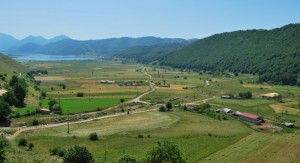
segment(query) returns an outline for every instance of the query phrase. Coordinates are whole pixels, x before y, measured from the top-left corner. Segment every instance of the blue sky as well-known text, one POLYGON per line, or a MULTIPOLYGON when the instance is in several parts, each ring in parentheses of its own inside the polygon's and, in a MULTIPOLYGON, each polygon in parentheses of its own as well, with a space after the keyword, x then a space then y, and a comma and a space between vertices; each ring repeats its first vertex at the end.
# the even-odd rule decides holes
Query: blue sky
POLYGON ((203 38, 217 33, 226 32, 237 30, 256 29, 270 29, 279 27, 291 23, 300 23, 300 0, 4 0, 0 2, 0 33, 10 34, 20 39, 30 35, 40 35, 49 38, 62 34, 67 35, 75 39, 98 39, 129 36, 130 37, 152 36, 176 38, 203 38))

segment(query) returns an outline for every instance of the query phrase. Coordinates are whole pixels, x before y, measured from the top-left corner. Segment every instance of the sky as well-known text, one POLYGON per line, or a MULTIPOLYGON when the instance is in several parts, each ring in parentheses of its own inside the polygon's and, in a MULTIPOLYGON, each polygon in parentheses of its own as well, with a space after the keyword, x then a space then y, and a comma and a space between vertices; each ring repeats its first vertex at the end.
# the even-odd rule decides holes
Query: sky
POLYGON ((300 0, 0 0, 0 33, 9 34, 19 39, 21 39, 29 35, 39 35, 47 38, 51 38, 58 35, 64 34, 74 39, 82 40, 111 38, 116 37, 133 37, 154 36, 166 38, 204 38, 218 33, 227 32, 238 30, 257 29, 270 29, 277 28, 292 23, 300 23, 300 0))

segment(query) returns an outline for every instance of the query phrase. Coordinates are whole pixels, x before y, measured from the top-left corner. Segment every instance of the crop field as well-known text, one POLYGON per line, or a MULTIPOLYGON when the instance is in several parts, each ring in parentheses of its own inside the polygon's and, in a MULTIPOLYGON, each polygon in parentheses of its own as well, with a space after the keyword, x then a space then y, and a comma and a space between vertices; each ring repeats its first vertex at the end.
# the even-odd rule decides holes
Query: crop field
MULTIPOLYGON (((76 113, 85 112, 99 110, 104 110, 102 109, 107 108, 119 103, 120 101, 120 99, 110 98, 111 99, 101 98, 97 99, 93 98, 89 99, 61 99, 56 102, 59 102, 60 100, 60 103, 63 115, 64 114, 76 113)), ((43 106, 47 108, 49 100, 41 100, 43 106)))
POLYGON ((236 143, 231 145, 226 148, 219 151, 213 154, 201 161, 202 162, 300 162, 300 148, 299 150, 300 142, 300 138, 299 133, 287 134, 275 134, 275 135, 268 133, 259 133, 255 132, 236 143))

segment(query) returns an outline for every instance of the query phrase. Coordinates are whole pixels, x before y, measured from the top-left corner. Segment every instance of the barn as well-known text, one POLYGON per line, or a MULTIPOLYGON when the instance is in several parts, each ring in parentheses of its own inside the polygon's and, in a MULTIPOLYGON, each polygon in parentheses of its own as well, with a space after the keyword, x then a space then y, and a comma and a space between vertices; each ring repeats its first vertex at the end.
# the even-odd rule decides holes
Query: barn
POLYGON ((238 114, 237 117, 242 120, 252 123, 257 124, 255 125, 259 125, 263 122, 264 122, 263 118, 260 116, 249 113, 243 112, 245 113, 238 114))

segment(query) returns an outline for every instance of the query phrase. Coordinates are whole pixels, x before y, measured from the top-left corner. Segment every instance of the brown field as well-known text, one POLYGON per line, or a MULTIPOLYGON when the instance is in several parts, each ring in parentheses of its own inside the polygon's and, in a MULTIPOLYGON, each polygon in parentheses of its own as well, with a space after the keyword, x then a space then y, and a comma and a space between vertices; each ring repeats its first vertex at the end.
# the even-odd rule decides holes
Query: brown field
POLYGON ((278 114, 284 113, 294 115, 299 115, 300 113, 300 109, 291 108, 291 107, 284 106, 284 104, 283 104, 277 103, 279 104, 272 104, 270 105, 276 113, 280 113, 278 114))

